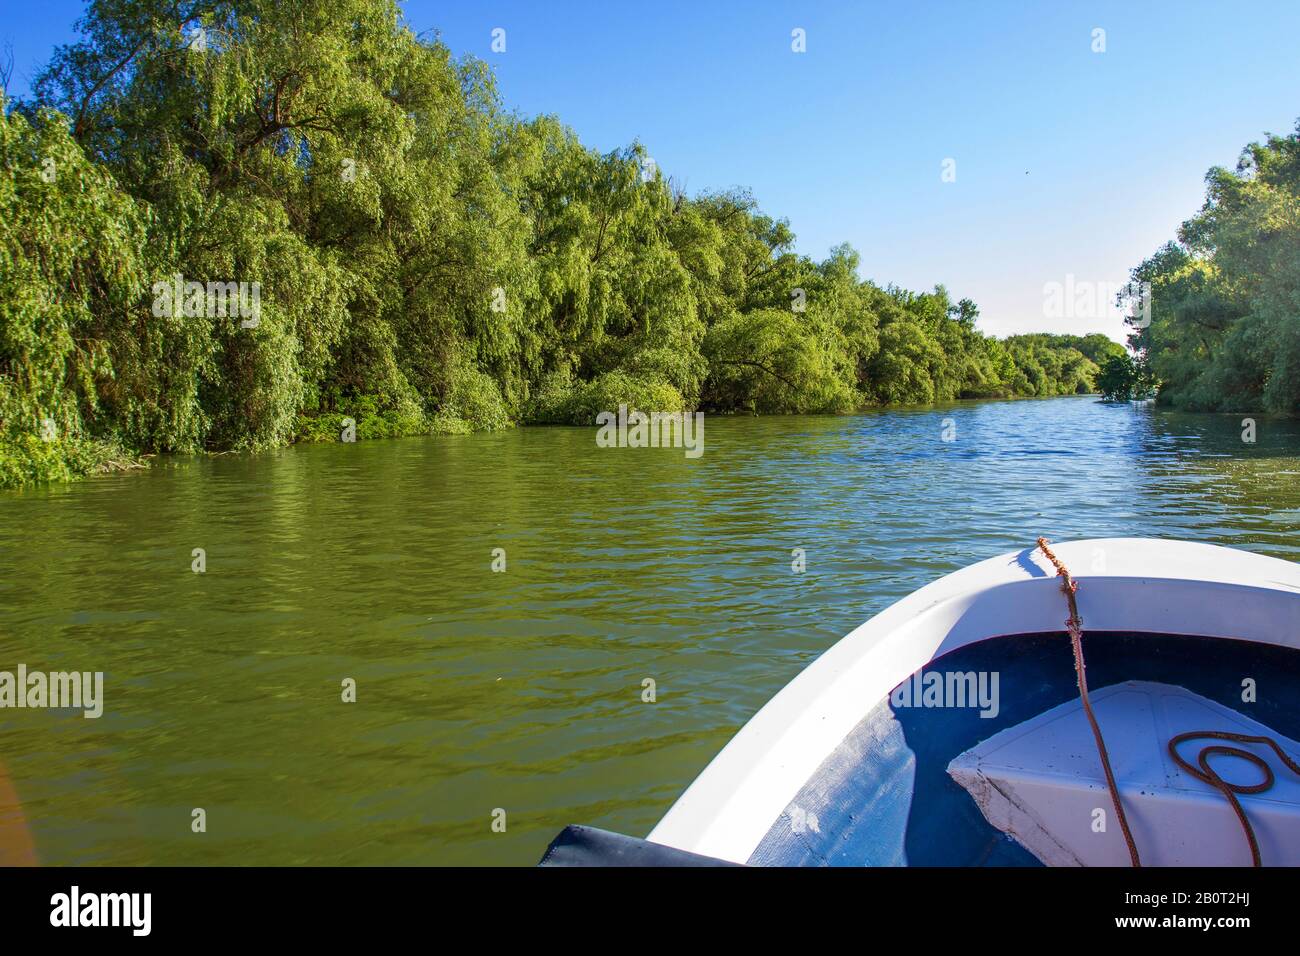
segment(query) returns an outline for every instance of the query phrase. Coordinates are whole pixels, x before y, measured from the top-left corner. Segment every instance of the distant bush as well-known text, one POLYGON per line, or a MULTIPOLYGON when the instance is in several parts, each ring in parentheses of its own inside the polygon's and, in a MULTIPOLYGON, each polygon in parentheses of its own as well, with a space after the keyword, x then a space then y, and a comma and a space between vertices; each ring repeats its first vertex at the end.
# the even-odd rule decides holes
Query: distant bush
POLYGON ((293 435, 294 442, 339 442, 347 421, 353 421, 357 441, 425 434, 435 431, 433 421, 412 404, 408 403, 382 410, 377 396, 362 396, 342 403, 343 407, 339 410, 311 415, 300 414, 296 417, 293 435))
POLYGON ((453 430, 457 430, 454 423, 461 422, 469 431, 498 430, 511 426, 511 416, 497 384, 490 376, 470 366, 462 364, 457 366, 451 376, 447 394, 435 417, 453 430))
POLYGON ((536 423, 593 425, 597 415, 603 411, 616 412, 621 405, 648 412, 659 411, 668 412, 686 410, 686 404, 678 390, 665 382, 646 379, 618 371, 606 373, 589 382, 567 383, 555 380, 548 382, 536 399, 530 418, 536 423))
POLYGON ((1138 358, 1126 354, 1112 357, 1105 363, 1097 377, 1096 388, 1109 401, 1127 401, 1149 397, 1154 390, 1155 383, 1145 362, 1138 358))
POLYGON ((46 441, 36 436, 26 435, 14 440, 0 440, 0 488, 20 487, 27 484, 71 480, 95 473, 144 467, 144 461, 112 442, 64 440, 46 441))

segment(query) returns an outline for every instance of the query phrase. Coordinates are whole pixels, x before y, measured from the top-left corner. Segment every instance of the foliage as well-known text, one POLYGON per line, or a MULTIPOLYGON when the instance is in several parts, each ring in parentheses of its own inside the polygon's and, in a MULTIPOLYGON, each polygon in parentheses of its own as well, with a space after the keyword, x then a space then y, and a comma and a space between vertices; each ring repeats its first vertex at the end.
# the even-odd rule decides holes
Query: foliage
POLYGON ((1151 322, 1130 335, 1130 344, 1144 355, 1159 385, 1159 402, 1194 410, 1300 412, 1300 122, 1295 133, 1247 146, 1234 172, 1216 167, 1207 173, 1207 196, 1203 208, 1180 227, 1176 242, 1168 243, 1133 271, 1134 281, 1151 283, 1151 322))
POLYGON ((944 289, 915 293, 858 280, 858 254, 840 245, 821 263, 796 254, 789 224, 764 214, 742 190, 688 197, 652 167, 639 143, 604 154, 587 148, 553 116, 525 120, 503 111, 487 68, 407 29, 394 0, 219 0, 191 6, 166 0, 92 0, 80 25, 81 41, 57 50, 29 100, 0 109, 0 461, 0 483, 74 476, 94 467, 93 442, 128 453, 266 448, 292 441, 336 440, 349 417, 359 438, 503 428, 518 422, 592 423, 597 412, 626 404, 643 409, 823 413, 882 403, 918 403, 977 396, 1062 394, 1088 390, 1105 342, 1037 335, 999 342, 978 333, 974 302, 952 302, 944 289), (256 319, 213 308, 159 310, 160 293, 180 281, 257 288, 256 319))
POLYGON ((571 382, 557 376, 545 383, 531 412, 530 420, 546 424, 592 423, 600 411, 614 411, 624 404, 631 410, 672 412, 687 409, 687 404, 677 390, 667 383, 616 371, 602 374, 590 382, 571 382))
POLYGON ((1125 353, 1108 359, 1096 378, 1096 388, 1105 399, 1112 401, 1127 401, 1149 397, 1154 387, 1154 383, 1145 360, 1125 353))

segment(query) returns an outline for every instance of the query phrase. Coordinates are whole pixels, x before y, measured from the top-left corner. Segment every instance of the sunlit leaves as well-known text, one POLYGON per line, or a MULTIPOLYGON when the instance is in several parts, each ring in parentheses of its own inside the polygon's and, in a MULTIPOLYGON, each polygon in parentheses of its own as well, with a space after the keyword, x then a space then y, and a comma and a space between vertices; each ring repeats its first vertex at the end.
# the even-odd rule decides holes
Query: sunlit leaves
MULTIPOLYGON (((354 419, 358 437, 500 428, 527 421, 584 423, 620 404, 665 411, 842 412, 867 405, 1087 390, 1098 359, 1080 339, 994 342, 976 331, 974 303, 952 301, 944 288, 918 294, 861 280, 858 254, 844 244, 819 262, 796 253, 793 231, 740 189, 691 197, 653 165, 641 143, 603 153, 590 149, 554 117, 520 118, 503 109, 489 68, 405 28, 393 0, 213 0, 93 0, 81 25, 83 41, 60 50, 36 84, 36 98, 4 119, 0 301, 0 430, 16 443, 52 415, 63 447, 78 436, 116 441, 135 451, 257 448, 336 435, 342 418, 354 419), (261 321, 250 327, 221 316, 154 314, 148 289, 179 275, 186 281, 257 284, 261 295, 261 321), (59 176, 41 179, 48 158, 59 176)), ((1289 206, 1267 205, 1229 175, 1220 206, 1249 209, 1263 230, 1288 228, 1289 206)), ((1268 257, 1269 252, 1242 239, 1233 255, 1268 257)))
POLYGON ((1133 332, 1132 343, 1144 352, 1151 369, 1160 382, 1160 400, 1186 408, 1234 411, 1265 409, 1288 413, 1300 410, 1300 124, 1296 133, 1247 146, 1236 171, 1214 168, 1208 175, 1205 207, 1180 227, 1178 242, 1166 245, 1134 271, 1134 278, 1152 283, 1153 312, 1150 326, 1133 332))

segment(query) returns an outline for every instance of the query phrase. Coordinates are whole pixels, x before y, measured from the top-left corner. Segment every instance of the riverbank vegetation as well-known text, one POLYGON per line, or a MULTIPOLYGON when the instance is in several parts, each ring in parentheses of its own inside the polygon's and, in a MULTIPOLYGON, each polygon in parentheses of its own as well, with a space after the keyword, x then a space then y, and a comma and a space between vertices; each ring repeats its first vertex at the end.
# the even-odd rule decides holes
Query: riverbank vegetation
POLYGON ((1207 195, 1203 208, 1180 227, 1176 240, 1165 245, 1133 271, 1134 281, 1151 283, 1151 322, 1129 337, 1143 367, 1160 382, 1158 402, 1188 410, 1300 412, 1300 122, 1294 133, 1247 146, 1235 170, 1214 167, 1207 175, 1207 195))
POLYGON ((1124 402, 1151 398, 1157 386, 1151 375, 1148 364, 1139 357, 1126 353, 1109 358, 1097 374, 1095 381, 1096 389, 1108 402, 1124 402))
POLYGON ((743 190, 688 196, 658 170, 640 144, 603 154, 586 147, 555 117, 522 118, 503 109, 487 66, 406 29, 392 0, 228 0, 192 5, 162 0, 95 0, 81 24, 82 41, 57 50, 26 101, 6 101, 0 114, 0 485, 70 476, 153 452, 263 448, 295 441, 336 440, 350 420, 358 438, 502 428, 514 423, 592 423, 596 413, 625 403, 647 409, 761 413, 839 413, 868 405, 1091 391, 1098 365, 1122 349, 1104 337, 1020 336, 998 342, 976 331, 976 304, 858 280, 858 254, 842 245, 821 262, 796 254, 789 224, 764 213, 743 190), (234 287, 257 291, 255 314, 233 308, 234 287))

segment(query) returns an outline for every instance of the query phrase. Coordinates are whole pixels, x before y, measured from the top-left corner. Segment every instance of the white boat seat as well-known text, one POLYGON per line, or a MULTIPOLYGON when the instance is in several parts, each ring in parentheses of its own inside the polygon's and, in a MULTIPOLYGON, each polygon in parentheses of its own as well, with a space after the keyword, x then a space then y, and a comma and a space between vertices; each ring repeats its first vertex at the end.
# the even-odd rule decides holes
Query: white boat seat
MULTIPOLYGON (((1236 711, 1177 686, 1148 682, 1126 682, 1091 691, 1093 707, 1106 744, 1127 817, 1144 866, 1250 866, 1252 859, 1246 836, 1225 794, 1179 768, 1167 750, 1169 740, 1182 732, 1213 730, 1272 737, 1293 759, 1300 755, 1300 745, 1236 711)), ((971 794, 990 824, 1012 837, 1047 865, 1126 866, 1131 865, 1120 825, 1116 820, 1092 734, 1080 702, 1077 698, 994 735, 952 760, 947 773, 971 794)), ((1233 744, 1259 754, 1272 768, 1276 782, 1264 793, 1238 796, 1257 836, 1263 865, 1300 865, 1300 782, 1265 745, 1233 744)), ((1240 785, 1260 782, 1260 770, 1239 757, 1213 756, 1210 764, 1223 779, 1240 785)), ((1208 739, 1185 742, 1179 750, 1193 766, 1201 748, 1224 742, 1208 739)))

